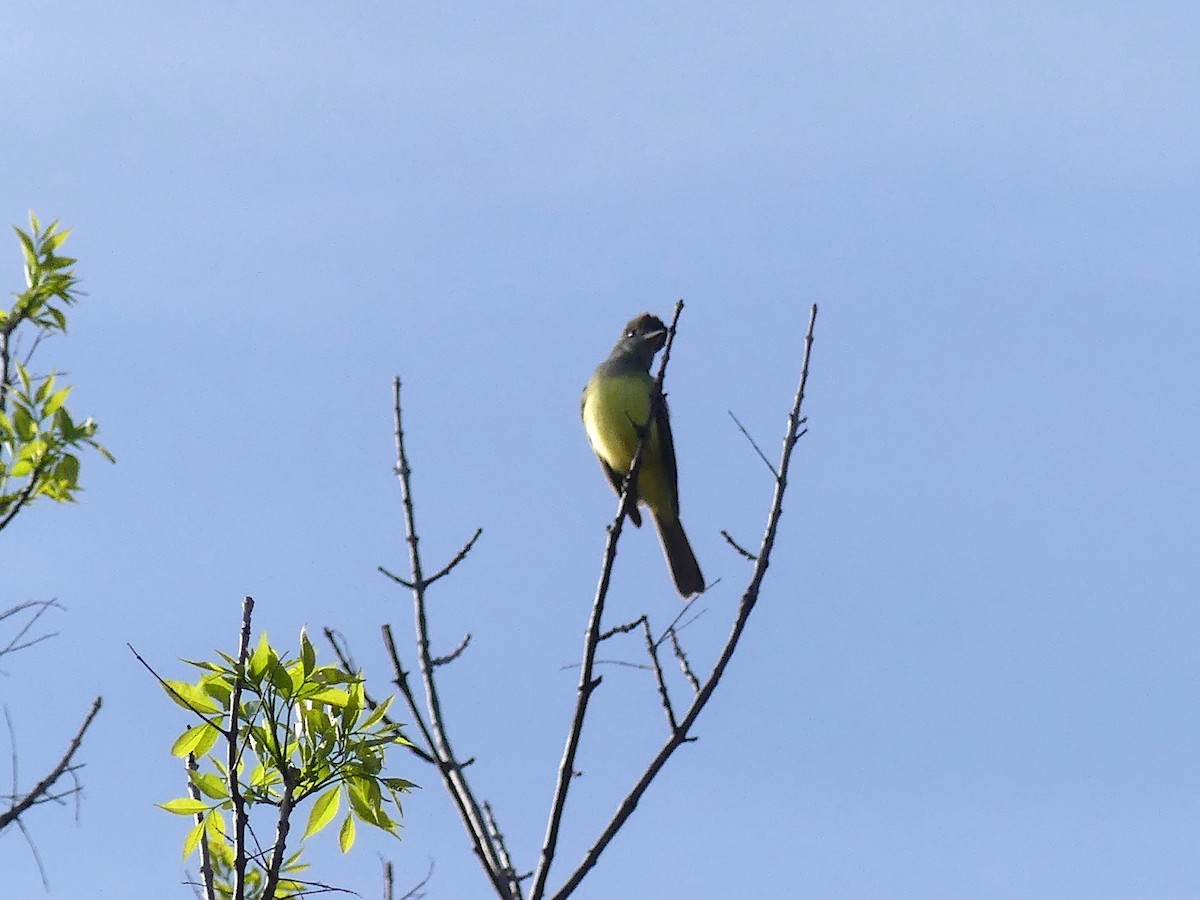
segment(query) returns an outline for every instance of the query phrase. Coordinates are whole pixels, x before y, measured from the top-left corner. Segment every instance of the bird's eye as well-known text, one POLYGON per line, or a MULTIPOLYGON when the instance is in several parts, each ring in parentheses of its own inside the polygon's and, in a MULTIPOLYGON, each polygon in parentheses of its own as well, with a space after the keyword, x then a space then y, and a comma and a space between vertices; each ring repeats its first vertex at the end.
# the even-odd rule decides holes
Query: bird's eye
POLYGON ((631 328, 626 330, 625 335, 627 337, 634 337, 636 333, 635 329, 631 328))

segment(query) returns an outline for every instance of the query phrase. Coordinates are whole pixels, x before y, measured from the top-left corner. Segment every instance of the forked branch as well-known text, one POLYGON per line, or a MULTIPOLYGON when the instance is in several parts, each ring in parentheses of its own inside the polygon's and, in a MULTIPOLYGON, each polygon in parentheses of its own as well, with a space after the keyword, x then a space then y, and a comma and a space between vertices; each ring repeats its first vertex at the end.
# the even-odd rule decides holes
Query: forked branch
POLYGON ((459 656, 466 648, 469 637, 448 655, 436 656, 431 651, 428 622, 428 588, 447 574, 465 558, 481 534, 479 529, 453 559, 431 577, 425 578, 416 524, 411 479, 412 472, 404 440, 400 378, 393 379, 393 407, 395 431, 396 473, 401 486, 407 546, 409 551, 410 578, 404 579, 386 572, 392 579, 409 589, 413 598, 420 678, 424 701, 423 709, 410 682, 388 626, 384 626, 384 640, 393 665, 396 683, 403 695, 427 745, 424 756, 433 760, 458 811, 475 853, 499 897, 509 900, 521 900, 520 884, 499 838, 499 829, 484 811, 463 771, 467 763, 457 757, 450 741, 436 677, 436 670, 459 656))
MULTIPOLYGON (((699 689, 683 717, 616 810, 596 841, 563 885, 553 896, 553 900, 565 900, 595 865, 604 850, 632 813, 648 787, 675 751, 688 740, 689 731, 713 694, 738 644, 750 614, 757 602, 761 585, 770 561, 782 512, 782 502, 787 486, 793 450, 800 434, 803 421, 800 415, 807 383, 817 308, 814 304, 811 309, 799 382, 783 439, 783 446, 774 484, 774 494, 761 544, 750 580, 742 596, 731 632, 712 670, 699 689)), ((540 900, 540 895, 534 893, 530 900, 540 900)))

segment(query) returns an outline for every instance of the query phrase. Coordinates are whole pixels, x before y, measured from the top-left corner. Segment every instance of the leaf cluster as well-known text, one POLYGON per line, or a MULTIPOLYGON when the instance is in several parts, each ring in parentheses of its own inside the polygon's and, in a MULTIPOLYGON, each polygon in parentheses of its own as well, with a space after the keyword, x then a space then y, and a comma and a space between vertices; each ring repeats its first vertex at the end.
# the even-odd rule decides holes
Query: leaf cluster
MULTIPOLYGON (((183 845, 185 859, 204 844, 218 876, 234 866, 236 850, 231 844, 227 818, 268 806, 277 811, 276 844, 271 851, 250 855, 259 870, 247 869, 246 891, 262 881, 266 856, 280 854, 292 812, 301 801, 312 800, 302 841, 327 827, 347 807, 339 828, 339 847, 347 853, 356 839, 356 822, 364 822, 398 837, 401 795, 416 787, 410 780, 382 775, 388 747, 409 744, 397 723, 384 721, 392 698, 368 709, 362 676, 335 665, 317 665, 315 649, 302 630, 298 658, 282 658, 263 633, 244 663, 219 652, 220 662, 186 660, 203 673, 196 682, 162 681, 170 699, 202 719, 201 725, 189 727, 173 742, 172 755, 193 758, 200 764, 188 769, 192 793, 160 805, 169 812, 197 818, 183 845), (215 751, 234 747, 232 769, 215 751)), ((283 863, 283 869, 295 873, 305 868, 296 852, 283 863)), ((300 882, 282 879, 276 897, 300 889, 300 882)))
POLYGON ((91 417, 77 422, 66 406, 71 387, 60 387, 55 371, 37 378, 27 366, 39 341, 67 329, 66 308, 77 302, 75 259, 57 254, 71 232, 59 228, 57 220, 44 227, 32 212, 30 233, 14 228, 22 248, 26 289, 15 295, 13 306, 0 310, 0 528, 6 526, 19 510, 43 496, 57 502, 73 502, 79 489, 80 449, 91 447, 111 462, 114 457, 95 439, 98 425, 91 417), (23 362, 15 357, 16 339, 20 328, 31 333, 30 349, 23 362))

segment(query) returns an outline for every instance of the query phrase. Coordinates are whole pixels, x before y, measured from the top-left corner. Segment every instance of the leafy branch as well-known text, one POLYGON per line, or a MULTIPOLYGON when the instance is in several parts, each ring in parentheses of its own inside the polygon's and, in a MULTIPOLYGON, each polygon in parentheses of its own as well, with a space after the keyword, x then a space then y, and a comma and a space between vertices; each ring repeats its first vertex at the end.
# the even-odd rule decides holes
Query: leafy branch
POLYGON ((22 249, 26 290, 16 294, 12 307, 0 310, 0 530, 7 526, 21 510, 42 497, 58 502, 73 502, 79 487, 80 462, 78 450, 92 448, 112 463, 112 454, 94 439, 99 425, 90 417, 78 423, 65 405, 72 388, 59 386, 56 372, 37 377, 28 368, 34 352, 44 339, 67 330, 66 309, 78 301, 75 259, 57 254, 71 231, 59 229, 57 220, 44 227, 31 212, 29 233, 14 227, 22 249), (28 343, 22 360, 20 351, 23 337, 28 343))
POLYGON ((219 662, 184 660, 203 673, 196 682, 162 679, 133 651, 173 700, 199 720, 177 737, 170 752, 188 761, 189 794, 159 805, 169 812, 196 820, 183 843, 184 858, 199 851, 205 896, 211 900, 273 900, 312 890, 315 884, 301 881, 297 875, 306 869, 298 851, 289 854, 288 838, 299 804, 312 800, 301 843, 330 825, 347 805, 337 835, 343 854, 355 844, 358 821, 399 837, 400 796, 416 786, 409 780, 382 775, 388 747, 408 744, 399 724, 386 719, 391 698, 368 709, 362 676, 343 667, 317 664, 315 649, 303 630, 297 657, 282 657, 263 634, 252 650, 249 637, 253 600, 246 597, 237 657, 218 652, 219 662), (274 818, 274 840, 267 848, 249 846, 254 834, 250 815, 263 809, 274 818))

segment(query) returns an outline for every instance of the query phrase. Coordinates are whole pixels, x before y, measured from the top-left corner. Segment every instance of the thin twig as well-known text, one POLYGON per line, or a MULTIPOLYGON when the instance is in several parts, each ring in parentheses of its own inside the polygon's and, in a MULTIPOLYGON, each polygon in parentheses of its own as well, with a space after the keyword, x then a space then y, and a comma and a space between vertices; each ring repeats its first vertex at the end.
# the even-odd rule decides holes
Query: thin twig
POLYGON ((752 562, 758 559, 756 555, 743 547, 725 530, 721 530, 720 533, 731 547, 742 556, 746 559, 752 562))
MULTIPOLYGON (((644 624, 645 617, 644 615, 634 620, 614 626, 602 632, 599 636, 599 641, 605 641, 617 635, 631 632, 644 624)), ((573 668, 574 664, 571 665, 563 668, 573 668)))
POLYGON ((15 821, 16 827, 19 829, 26 841, 34 858, 37 869, 44 889, 48 891, 50 887, 46 870, 43 861, 30 833, 22 819, 18 818, 15 821))
POLYGON ((433 657, 430 663, 435 667, 439 667, 454 661, 463 653, 473 637, 468 632, 458 646, 450 653, 443 656, 433 657))
POLYGON ((496 821, 492 807, 488 801, 483 801, 483 811, 488 831, 498 849, 499 855, 503 865, 505 878, 510 883, 519 883, 521 879, 517 875, 503 835, 496 821))
POLYGON ((31 617, 19 628, 17 632, 4 647, 0 648, 0 656, 19 651, 56 636, 59 632, 50 632, 28 640, 23 640, 40 618, 51 609, 65 609, 56 599, 23 602, 0 613, 0 621, 31 609, 35 609, 31 617))
POLYGON ((727 412, 762 460, 777 480, 778 473, 773 465, 743 425, 732 411, 728 410, 727 412))
POLYGON ((452 559, 440 570, 425 581, 425 586, 428 587, 443 577, 449 574, 457 565, 465 559, 483 532, 483 528, 477 528, 476 532, 452 559))
MULTIPOLYGON (((434 871, 434 862, 430 858, 428 871, 424 877, 406 893, 399 898, 399 900, 420 900, 428 895, 422 890, 430 881, 434 871)), ((387 870, 389 877, 391 873, 391 863, 388 863, 388 868, 387 870)), ((391 900, 390 891, 387 895, 387 900, 391 900)))
POLYGON ((694 691, 698 692, 700 689, 700 684, 690 665, 688 658, 680 643, 677 632, 671 628, 669 635, 672 645, 674 654, 680 665, 681 670, 692 686, 694 691))
POLYGON ((670 728, 673 732, 678 726, 674 710, 672 705, 657 651, 657 645, 653 639, 648 620, 644 615, 642 621, 647 652, 651 659, 660 698, 667 717, 670 728))

